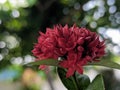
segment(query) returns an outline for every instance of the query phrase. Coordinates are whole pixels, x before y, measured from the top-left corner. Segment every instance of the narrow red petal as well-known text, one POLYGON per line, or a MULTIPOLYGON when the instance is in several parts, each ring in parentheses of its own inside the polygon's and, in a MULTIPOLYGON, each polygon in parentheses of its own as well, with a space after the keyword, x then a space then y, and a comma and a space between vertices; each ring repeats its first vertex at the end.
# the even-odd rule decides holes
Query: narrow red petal
POLYGON ((75 71, 75 68, 69 68, 67 72, 66 77, 67 78, 73 75, 75 71))

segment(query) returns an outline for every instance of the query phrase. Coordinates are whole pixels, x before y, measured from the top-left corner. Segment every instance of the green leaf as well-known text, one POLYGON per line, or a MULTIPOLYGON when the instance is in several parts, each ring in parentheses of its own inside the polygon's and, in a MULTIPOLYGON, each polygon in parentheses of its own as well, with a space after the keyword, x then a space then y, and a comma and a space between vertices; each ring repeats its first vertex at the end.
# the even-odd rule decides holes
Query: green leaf
POLYGON ((102 60, 99 62, 94 62, 86 64, 88 65, 94 65, 103 66, 111 68, 120 69, 120 64, 118 64, 114 62, 109 60, 110 61, 106 60, 102 60))
POLYGON ((31 6, 35 4, 37 0, 27 0, 28 5, 31 6))
POLYGON ((102 74, 101 76, 100 74, 96 76, 94 80, 93 80, 91 84, 89 84, 88 88, 85 90, 105 90, 103 81, 102 74))
POLYGON ((58 66, 59 61, 58 60, 50 59, 46 59, 44 60, 40 60, 33 62, 31 62, 24 65, 47 65, 54 66, 58 66))
POLYGON ((77 84, 74 77, 72 76, 68 78, 66 78, 66 70, 62 68, 58 67, 57 70, 59 76, 61 80, 65 87, 69 90, 79 90, 77 86, 77 84))
POLYGON ((75 76, 76 74, 76 78, 77 84, 79 88, 79 90, 85 90, 88 86, 90 84, 90 80, 88 76, 86 75, 84 75, 76 73, 75 76))

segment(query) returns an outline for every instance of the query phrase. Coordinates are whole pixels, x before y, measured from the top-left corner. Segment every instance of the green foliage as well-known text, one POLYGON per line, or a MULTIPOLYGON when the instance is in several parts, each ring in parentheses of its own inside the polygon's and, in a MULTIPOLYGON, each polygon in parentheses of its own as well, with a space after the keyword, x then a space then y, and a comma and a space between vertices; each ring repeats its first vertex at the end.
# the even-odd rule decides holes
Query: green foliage
POLYGON ((88 76, 83 74, 83 75, 76 73, 75 72, 75 77, 79 90, 85 90, 88 86, 90 84, 90 80, 88 76))
POLYGON ((13 31, 13 30, 17 31, 21 30, 21 29, 23 25, 20 21, 13 19, 14 20, 10 20, 10 21, 6 23, 6 28, 8 28, 8 29, 13 31))
MULTIPOLYGON (((119 69, 120 69, 120 65, 114 62, 109 60, 110 61, 104 60, 102 60, 98 62, 91 62, 86 65, 86 66, 89 65, 103 66, 110 68, 119 69)), ((26 64, 29 65, 46 65, 55 66, 59 66, 59 61, 58 60, 50 59, 46 59, 44 60, 40 60, 26 64)))
POLYGON ((59 76, 61 80, 65 87, 69 90, 85 90, 90 83, 90 81, 89 77, 85 75, 81 75, 77 73, 75 73, 75 75, 68 78, 66 78, 66 70, 62 68, 58 67, 57 70, 59 76))
POLYGON ((44 60, 40 60, 33 62, 25 64, 26 65, 47 65, 54 66, 58 66, 58 62, 59 64, 58 60, 50 59, 46 59, 44 60))
POLYGON ((59 68, 58 66, 57 71, 59 76, 61 80, 65 87, 69 90, 79 90, 77 86, 77 84, 75 78, 72 76, 68 78, 66 78, 66 70, 62 68, 59 68))
POLYGON ((120 65, 114 62, 109 60, 110 61, 106 60, 102 60, 99 62, 94 62, 88 63, 88 65, 92 65, 103 66, 116 69, 120 69, 120 65))
POLYGON ((87 89, 84 90, 105 90, 104 84, 103 81, 102 75, 97 75, 90 85, 89 85, 87 89))

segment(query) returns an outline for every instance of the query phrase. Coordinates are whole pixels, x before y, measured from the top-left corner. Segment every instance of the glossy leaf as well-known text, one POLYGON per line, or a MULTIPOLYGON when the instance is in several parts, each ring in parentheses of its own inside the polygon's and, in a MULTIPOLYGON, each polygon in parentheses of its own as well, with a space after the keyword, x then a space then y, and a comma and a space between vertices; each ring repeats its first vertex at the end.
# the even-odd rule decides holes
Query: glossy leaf
POLYGON ((58 66, 59 61, 58 60, 50 59, 46 59, 44 60, 40 60, 33 62, 31 62, 24 65, 47 65, 54 66, 58 66))
POLYGON ((94 80, 93 80, 91 84, 89 84, 88 88, 84 90, 105 90, 103 80, 102 75, 97 75, 94 80))
POLYGON ((77 84, 74 77, 72 76, 68 78, 66 78, 66 70, 62 68, 58 67, 57 70, 59 76, 61 80, 65 87, 69 90, 79 90, 77 86, 77 84))
POLYGON ((102 60, 99 62, 94 62, 86 64, 88 65, 92 65, 103 66, 116 69, 120 69, 120 64, 118 64, 114 62, 109 60, 110 61, 106 60, 102 60))
POLYGON ((77 84, 79 88, 79 90, 85 90, 88 86, 90 84, 90 80, 88 76, 86 75, 84 75, 76 73, 76 78, 77 84))

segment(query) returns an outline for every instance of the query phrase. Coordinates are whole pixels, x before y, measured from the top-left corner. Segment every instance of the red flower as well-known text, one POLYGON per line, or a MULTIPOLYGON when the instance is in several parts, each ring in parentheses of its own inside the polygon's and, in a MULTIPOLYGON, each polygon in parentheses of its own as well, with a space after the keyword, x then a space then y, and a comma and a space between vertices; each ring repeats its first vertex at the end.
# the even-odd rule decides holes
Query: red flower
MULTIPOLYGON (((33 50, 32 51, 35 56, 40 60, 50 58, 58 59, 58 57, 62 57, 63 59, 64 60, 60 61, 60 66, 64 68, 68 69, 66 76, 69 77, 73 75, 75 71, 82 74, 83 72, 83 66, 87 64, 89 62, 97 61, 97 59, 98 59, 105 54, 104 48, 105 49, 104 41, 100 41, 99 38, 99 37, 95 32, 91 32, 91 31, 85 28, 80 28, 74 25, 73 26, 69 28, 68 25, 66 25, 63 27, 60 25, 55 25, 53 29, 47 28, 47 30, 45 34, 41 33, 38 39, 38 43, 36 44, 35 45, 33 50)), ((42 66, 40 67, 44 67, 46 66, 42 66)))

